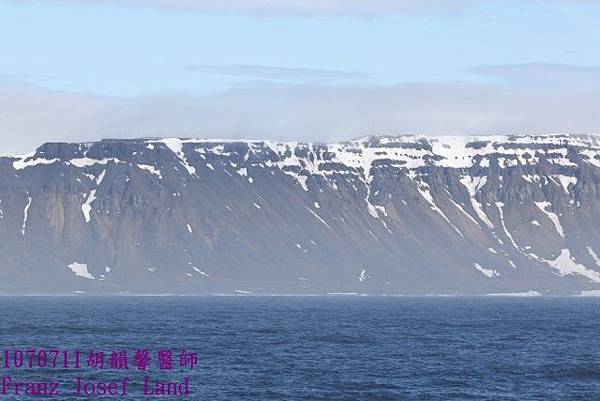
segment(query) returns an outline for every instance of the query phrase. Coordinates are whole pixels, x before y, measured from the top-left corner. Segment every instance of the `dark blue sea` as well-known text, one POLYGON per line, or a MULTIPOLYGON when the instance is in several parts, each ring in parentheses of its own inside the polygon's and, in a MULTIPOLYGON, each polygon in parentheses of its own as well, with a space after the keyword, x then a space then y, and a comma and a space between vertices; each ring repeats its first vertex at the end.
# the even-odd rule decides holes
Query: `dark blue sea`
MULTIPOLYGON (((111 399, 105 396, 70 396, 76 378, 92 383, 119 381, 126 375, 131 381, 127 395, 112 399, 143 400, 142 379, 148 376, 152 382, 179 382, 188 376, 190 395, 155 399, 258 401, 276 400, 600 400, 600 300, 557 298, 544 299, 324 297, 0 297, 0 351, 8 350, 11 365, 11 350, 80 350, 83 354, 81 368, 2 368, 2 376, 23 382, 59 381, 63 392, 53 400, 111 399), (138 371, 131 361, 127 369, 89 369, 86 363, 89 351, 105 351, 107 360, 113 351, 129 351, 131 356, 137 350, 147 350, 151 358, 147 372, 138 371), (173 369, 158 369, 157 350, 173 350, 174 363, 173 369), (198 365, 193 369, 179 367, 179 352, 197 352, 198 365)), ((32 400, 36 397, 0 395, 0 400, 32 400)))

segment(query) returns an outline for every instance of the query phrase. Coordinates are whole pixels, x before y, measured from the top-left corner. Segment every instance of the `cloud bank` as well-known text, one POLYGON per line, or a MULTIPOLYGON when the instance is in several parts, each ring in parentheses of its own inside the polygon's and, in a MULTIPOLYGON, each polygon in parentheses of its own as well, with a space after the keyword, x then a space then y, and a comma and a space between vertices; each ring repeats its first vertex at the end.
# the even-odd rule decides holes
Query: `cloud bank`
MULTIPOLYGON (((392 14, 449 14, 474 8, 480 4, 492 2, 492 0, 275 0, 158 0, 20 0, 24 2, 65 2, 86 5, 84 4, 104 5, 124 7, 140 7, 160 9, 185 10, 195 12, 212 12, 235 13, 259 15, 294 15, 298 16, 307 15, 365 15, 370 16, 392 14)), ((531 0, 532 3, 575 4, 599 4, 600 0, 531 0)), ((499 2, 519 6, 524 0, 495 0, 499 2)))
POLYGON ((484 65, 476 67, 471 70, 476 74, 497 79, 502 83, 524 87, 576 87, 583 88, 600 87, 600 67, 596 66, 584 66, 565 64, 541 63, 523 63, 525 64, 501 65, 484 65))
POLYGON ((0 141, 3 145, 1 154, 30 151, 46 141, 81 141, 112 137, 171 136, 225 138, 252 138, 286 140, 333 141, 380 133, 393 134, 417 133, 438 134, 463 134, 563 132, 582 133, 600 132, 600 89, 555 87, 523 89, 511 86, 468 83, 422 83, 388 86, 360 85, 287 85, 245 86, 209 95, 167 94, 130 98, 115 98, 50 91, 29 85, 0 84, 0 141))
POLYGON ((342 81, 347 81, 364 80, 369 78, 366 74, 358 72, 351 72, 319 69, 299 68, 292 68, 256 65, 189 65, 184 67, 185 70, 196 73, 226 76, 240 78, 246 78, 283 81, 292 82, 311 82, 328 83, 342 81))
POLYGON ((329 14, 365 14, 369 15, 423 12, 444 13, 453 12, 467 8, 479 2, 478 0, 276 0, 221 0, 217 1, 211 0, 31 0, 29 1, 50 2, 48 1, 132 7, 142 7, 176 9, 200 12, 221 12, 232 13, 302 15, 329 14))

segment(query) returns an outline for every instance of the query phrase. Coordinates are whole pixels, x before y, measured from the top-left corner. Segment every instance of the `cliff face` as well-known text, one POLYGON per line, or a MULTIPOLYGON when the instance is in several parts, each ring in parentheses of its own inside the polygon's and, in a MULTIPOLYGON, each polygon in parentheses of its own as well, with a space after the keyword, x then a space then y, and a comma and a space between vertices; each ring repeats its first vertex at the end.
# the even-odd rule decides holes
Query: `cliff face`
POLYGON ((110 140, 82 144, 48 143, 25 157, 0 159, 0 292, 84 292, 253 293, 317 293, 340 292, 403 294, 479 294, 536 290, 542 293, 571 293, 600 287, 600 137, 548 135, 503 137, 375 137, 335 144, 280 143, 265 141, 237 141, 162 139, 110 140))

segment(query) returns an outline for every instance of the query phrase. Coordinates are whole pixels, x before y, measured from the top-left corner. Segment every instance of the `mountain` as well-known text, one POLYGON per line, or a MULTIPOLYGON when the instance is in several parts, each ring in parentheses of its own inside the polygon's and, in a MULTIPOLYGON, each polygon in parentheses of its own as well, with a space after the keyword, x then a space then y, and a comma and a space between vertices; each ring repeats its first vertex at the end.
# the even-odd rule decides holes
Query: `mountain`
POLYGON ((509 293, 572 294, 600 288, 600 136, 541 135, 472 137, 377 136, 329 145, 292 142, 172 139, 103 140, 91 143, 47 143, 25 157, 0 157, 0 293, 48 293, 80 291, 88 293, 199 293, 308 294, 343 293, 396 294, 472 294, 509 293))

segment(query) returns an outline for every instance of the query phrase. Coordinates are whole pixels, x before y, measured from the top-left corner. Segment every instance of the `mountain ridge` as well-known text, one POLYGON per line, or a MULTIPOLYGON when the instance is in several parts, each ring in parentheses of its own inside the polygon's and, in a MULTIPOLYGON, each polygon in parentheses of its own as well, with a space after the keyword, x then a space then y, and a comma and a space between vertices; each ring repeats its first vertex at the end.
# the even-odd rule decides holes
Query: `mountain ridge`
POLYGON ((162 138, 112 139, 82 143, 46 143, 26 156, 0 158, 0 258, 0 292, 38 291, 230 293, 273 293, 476 294, 509 292, 572 293, 600 289, 600 135, 546 135, 442 136, 375 136, 329 144, 293 142, 162 138))

